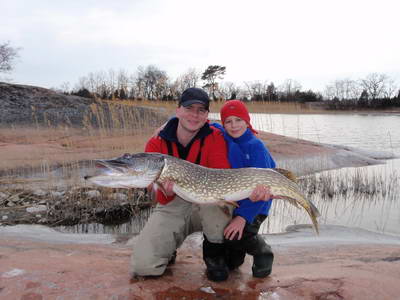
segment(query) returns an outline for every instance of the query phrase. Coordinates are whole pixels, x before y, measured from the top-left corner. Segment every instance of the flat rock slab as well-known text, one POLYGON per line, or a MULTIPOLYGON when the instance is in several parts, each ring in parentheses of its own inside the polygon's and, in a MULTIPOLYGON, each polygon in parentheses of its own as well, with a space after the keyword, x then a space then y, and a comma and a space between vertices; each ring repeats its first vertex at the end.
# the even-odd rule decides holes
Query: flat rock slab
POLYGON ((201 256, 201 235, 190 236, 179 250, 176 263, 170 266, 163 276, 149 279, 132 280, 129 275, 130 246, 126 243, 108 242, 106 238, 99 242, 88 240, 87 243, 59 239, 55 241, 2 234, 0 238, 0 299, 183 299, 304 299, 333 300, 337 299, 388 300, 399 299, 400 291, 400 247, 399 242, 378 244, 370 243, 332 242, 323 237, 321 242, 309 243, 307 238, 297 237, 295 233, 290 233, 283 239, 274 236, 271 241, 276 256, 272 275, 264 279, 253 278, 251 274, 251 257, 246 257, 246 262, 239 270, 231 272, 229 280, 222 283, 209 282, 204 274, 205 269, 201 256))

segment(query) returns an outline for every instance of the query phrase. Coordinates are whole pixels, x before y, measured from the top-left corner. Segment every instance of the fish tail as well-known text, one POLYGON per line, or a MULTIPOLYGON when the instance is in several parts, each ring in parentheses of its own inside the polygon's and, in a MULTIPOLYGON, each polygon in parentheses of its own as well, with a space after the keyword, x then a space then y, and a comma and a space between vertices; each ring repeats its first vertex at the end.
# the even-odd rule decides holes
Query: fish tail
POLYGON ((314 228, 316 232, 318 236, 319 234, 319 229, 317 219, 320 215, 320 213, 316 206, 310 201, 309 204, 310 206, 308 212, 312 220, 314 227, 314 228))
POLYGON ((310 202, 310 207, 313 214, 314 215, 317 217, 320 217, 321 215, 317 207, 310 201, 309 204, 310 202))

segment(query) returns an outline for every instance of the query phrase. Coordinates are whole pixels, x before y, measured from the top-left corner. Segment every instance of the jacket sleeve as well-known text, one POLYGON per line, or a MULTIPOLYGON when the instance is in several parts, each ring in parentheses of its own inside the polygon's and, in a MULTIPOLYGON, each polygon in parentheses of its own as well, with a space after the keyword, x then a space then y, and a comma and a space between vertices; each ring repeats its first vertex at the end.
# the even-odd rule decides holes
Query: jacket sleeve
POLYGON ((149 140, 148 141, 145 146, 145 152, 153 152, 162 153, 161 148, 162 141, 160 137, 156 136, 157 137, 153 137, 149 140))
MULTIPOLYGON (((234 210, 233 215, 238 215, 244 218, 247 222, 252 223, 257 215, 262 212, 268 214, 270 208, 272 203, 271 201, 263 201, 253 202, 247 198, 238 202, 240 206, 234 210)), ((262 141, 259 140, 251 146, 251 159, 249 167, 266 168, 273 168, 276 166, 275 162, 270 154, 268 150, 264 145, 262 141)))
POLYGON ((218 129, 223 132, 224 131, 224 127, 220 124, 216 122, 212 122, 214 123, 210 123, 210 126, 212 126, 218 129))
MULTIPOLYGON (((152 137, 147 143, 145 147, 145 152, 150 152, 163 153, 162 148, 162 139, 158 136, 154 137, 152 137)), ((156 195, 157 199, 158 202, 162 204, 166 204, 174 199, 175 195, 169 196, 165 196, 163 192, 160 190, 158 190, 156 195)))

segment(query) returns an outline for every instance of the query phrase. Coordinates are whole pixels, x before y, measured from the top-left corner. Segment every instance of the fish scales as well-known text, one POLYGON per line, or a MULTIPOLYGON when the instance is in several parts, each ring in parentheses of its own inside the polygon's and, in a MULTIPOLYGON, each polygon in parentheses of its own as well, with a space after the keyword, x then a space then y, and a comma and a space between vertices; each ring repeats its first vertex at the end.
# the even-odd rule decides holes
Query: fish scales
POLYGON ((173 189, 175 193, 185 200, 199 204, 214 204, 224 201, 237 201, 248 197, 257 185, 261 184, 269 187, 272 195, 288 201, 294 205, 303 207, 309 215, 318 234, 318 224, 317 219, 319 212, 312 202, 306 199, 295 182, 282 174, 291 173, 285 170, 278 171, 274 169, 256 168, 222 169, 215 169, 203 167, 178 158, 163 154, 155 153, 138 153, 133 155, 128 154, 112 160, 98 160, 97 164, 100 169, 100 174, 85 177, 90 181, 101 186, 129 188, 143 188, 152 183, 160 184, 167 179, 174 182, 173 189))
POLYGON ((183 188, 188 190, 202 198, 207 199, 224 199, 225 194, 232 194, 240 191, 244 189, 253 190, 259 183, 270 187, 273 194, 289 193, 292 197, 298 195, 298 186, 292 181, 288 179, 279 173, 271 169, 246 168, 238 169, 211 169, 198 166, 195 168, 189 164, 181 163, 184 161, 169 157, 158 180, 161 181, 168 179, 173 181, 183 188), (286 185, 281 185, 283 181, 286 185))

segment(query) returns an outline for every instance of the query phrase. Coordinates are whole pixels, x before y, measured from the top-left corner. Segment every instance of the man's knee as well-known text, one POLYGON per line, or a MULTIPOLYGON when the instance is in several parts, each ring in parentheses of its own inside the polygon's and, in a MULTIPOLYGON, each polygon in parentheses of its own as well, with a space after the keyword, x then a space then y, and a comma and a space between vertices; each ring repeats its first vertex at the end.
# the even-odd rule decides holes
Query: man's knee
POLYGON ((172 234, 163 236, 155 235, 144 235, 141 233, 134 243, 131 258, 131 271, 132 275, 147 276, 158 276, 163 274, 167 266, 177 247, 176 240, 172 234))
POLYGON ((153 256, 139 256, 134 253, 131 256, 131 262, 130 267, 131 275, 136 276, 134 275, 143 276, 159 276, 163 274, 168 264, 169 259, 166 257, 160 257, 152 255, 153 256))
POLYGON ((209 241, 213 243, 223 243, 224 239, 223 233, 225 228, 231 220, 231 215, 227 214, 218 206, 205 206, 200 208, 200 215, 202 223, 203 231, 209 241))

